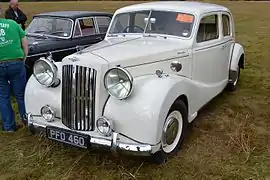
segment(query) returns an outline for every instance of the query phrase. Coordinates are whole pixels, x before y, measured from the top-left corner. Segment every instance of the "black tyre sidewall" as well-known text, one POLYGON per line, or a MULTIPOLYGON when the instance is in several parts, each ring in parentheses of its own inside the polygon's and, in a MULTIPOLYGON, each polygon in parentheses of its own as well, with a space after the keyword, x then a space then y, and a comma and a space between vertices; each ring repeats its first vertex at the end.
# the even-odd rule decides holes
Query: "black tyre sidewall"
MULTIPOLYGON (((166 117, 167 118, 171 112, 175 111, 176 110, 180 112, 182 116, 183 123, 181 136, 179 140, 177 145, 172 152, 168 153, 164 152, 161 146, 161 150, 168 156, 174 156, 180 149, 183 143, 187 133, 188 121, 188 112, 187 108, 185 104, 182 100, 177 100, 172 106, 169 111, 166 117)), ((165 121, 164 122, 165 124, 165 121)))

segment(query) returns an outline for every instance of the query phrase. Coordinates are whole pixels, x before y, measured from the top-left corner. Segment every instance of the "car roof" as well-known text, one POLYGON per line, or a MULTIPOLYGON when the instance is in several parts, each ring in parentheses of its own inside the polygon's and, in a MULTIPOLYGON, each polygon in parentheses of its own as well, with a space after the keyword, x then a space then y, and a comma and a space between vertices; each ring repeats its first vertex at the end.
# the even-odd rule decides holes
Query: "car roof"
POLYGON ((59 11, 55 12, 48 12, 35 15, 34 17, 47 16, 59 17, 66 18, 76 19, 81 17, 90 16, 112 16, 112 14, 107 12, 95 11, 59 11))
POLYGON ((224 6, 210 3, 199 2, 189 1, 162 1, 160 2, 149 2, 137 4, 132 5, 121 8, 117 10, 117 13, 121 13, 133 11, 144 10, 148 9, 157 10, 162 10, 167 11, 165 10, 175 11, 179 11, 183 12, 196 14, 198 15, 204 13, 215 11, 225 11, 230 12, 230 10, 224 6))

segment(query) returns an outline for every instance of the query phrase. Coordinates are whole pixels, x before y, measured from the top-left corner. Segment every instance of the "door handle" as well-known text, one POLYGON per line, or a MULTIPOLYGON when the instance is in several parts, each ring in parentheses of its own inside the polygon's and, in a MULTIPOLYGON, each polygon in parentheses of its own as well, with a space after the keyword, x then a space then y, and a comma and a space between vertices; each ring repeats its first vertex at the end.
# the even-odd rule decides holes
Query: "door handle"
POLYGON ((222 49, 224 49, 228 46, 226 44, 224 45, 222 45, 222 49))

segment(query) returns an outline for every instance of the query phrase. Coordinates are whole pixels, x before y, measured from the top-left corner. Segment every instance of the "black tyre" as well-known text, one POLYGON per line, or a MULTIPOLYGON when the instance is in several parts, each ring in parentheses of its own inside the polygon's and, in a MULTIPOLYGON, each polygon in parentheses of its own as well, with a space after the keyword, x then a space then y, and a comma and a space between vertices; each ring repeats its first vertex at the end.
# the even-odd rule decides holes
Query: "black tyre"
POLYGON ((182 145, 187 133, 188 121, 188 112, 187 108, 185 104, 182 100, 178 100, 173 104, 168 113, 163 126, 162 136, 161 143, 162 145, 160 151, 159 151, 152 156, 153 163, 161 164, 167 162, 167 158, 170 157, 174 156, 180 149, 182 145))

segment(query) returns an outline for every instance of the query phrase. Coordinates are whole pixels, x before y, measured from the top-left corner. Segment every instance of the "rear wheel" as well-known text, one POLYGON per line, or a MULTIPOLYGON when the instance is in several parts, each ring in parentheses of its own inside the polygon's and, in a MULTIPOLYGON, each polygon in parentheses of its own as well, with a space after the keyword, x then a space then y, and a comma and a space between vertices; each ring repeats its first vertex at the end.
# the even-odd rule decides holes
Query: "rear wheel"
POLYGON ((173 156, 179 151, 184 140, 187 132, 188 120, 188 113, 187 108, 184 102, 180 100, 174 103, 170 109, 164 123, 162 131, 161 148, 158 152, 154 154, 152 158, 154 162, 159 164, 166 163, 168 157, 172 157, 173 156))

